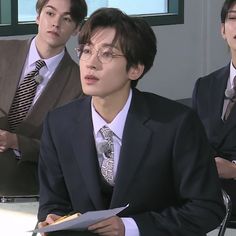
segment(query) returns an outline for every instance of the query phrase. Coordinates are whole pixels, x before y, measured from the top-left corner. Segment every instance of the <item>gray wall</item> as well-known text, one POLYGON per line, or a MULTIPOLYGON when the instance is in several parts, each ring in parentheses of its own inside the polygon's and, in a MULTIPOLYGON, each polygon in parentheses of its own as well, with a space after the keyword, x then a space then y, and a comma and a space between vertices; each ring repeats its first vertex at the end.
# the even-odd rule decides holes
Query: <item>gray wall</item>
MULTIPOLYGON (((145 91, 150 91, 172 99, 179 99, 191 96, 194 84, 197 78, 205 75, 221 67, 229 62, 230 56, 226 45, 220 34, 220 10, 224 0, 185 0, 185 23, 180 25, 160 26, 153 27, 154 30, 157 36, 158 44, 158 51, 153 68, 148 73, 139 83, 138 88, 145 91)), ((76 60, 74 49, 76 46, 77 37, 73 37, 68 43, 68 49, 74 59, 76 60)), ((22 36, 18 38, 24 38, 29 36, 22 36)))

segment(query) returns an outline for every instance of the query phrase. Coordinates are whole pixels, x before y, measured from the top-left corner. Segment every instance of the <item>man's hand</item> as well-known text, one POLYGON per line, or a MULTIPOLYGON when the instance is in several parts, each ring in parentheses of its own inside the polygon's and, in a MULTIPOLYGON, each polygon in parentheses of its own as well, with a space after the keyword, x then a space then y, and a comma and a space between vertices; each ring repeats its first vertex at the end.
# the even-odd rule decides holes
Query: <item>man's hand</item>
POLYGON ((232 163, 232 162, 220 157, 215 157, 216 164, 218 172, 219 177, 222 178, 227 179, 231 179, 236 178, 236 164, 232 163))
POLYGON ((125 234, 125 227, 122 221, 119 217, 115 216, 99 222, 90 226, 89 226, 88 230, 99 235, 104 236, 124 236, 125 234))
POLYGON ((0 129, 0 152, 4 152, 8 150, 10 148, 14 149, 18 149, 18 142, 17 137, 15 133, 13 133, 3 130, 0 129))
MULTIPOLYGON (((47 214, 46 220, 42 222, 39 222, 38 227, 38 228, 42 228, 53 223, 60 218, 62 217, 55 214, 49 214, 48 216, 47 214)), ((46 236, 48 234, 44 233, 41 233, 42 236, 46 236)))

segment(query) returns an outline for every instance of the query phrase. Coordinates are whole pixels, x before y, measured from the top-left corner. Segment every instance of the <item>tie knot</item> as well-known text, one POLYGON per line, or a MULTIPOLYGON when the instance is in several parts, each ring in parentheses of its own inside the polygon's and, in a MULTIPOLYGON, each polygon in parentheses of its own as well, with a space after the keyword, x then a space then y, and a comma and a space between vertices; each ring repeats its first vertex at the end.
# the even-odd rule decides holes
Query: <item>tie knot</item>
POLYGON ((41 60, 37 60, 39 61, 36 61, 36 69, 37 71, 41 69, 42 67, 46 66, 46 65, 45 61, 41 60))
POLYGON ((111 131, 110 128, 106 127, 108 126, 103 126, 100 130, 100 131, 102 135, 105 139, 112 139, 113 135, 112 129, 111 131))

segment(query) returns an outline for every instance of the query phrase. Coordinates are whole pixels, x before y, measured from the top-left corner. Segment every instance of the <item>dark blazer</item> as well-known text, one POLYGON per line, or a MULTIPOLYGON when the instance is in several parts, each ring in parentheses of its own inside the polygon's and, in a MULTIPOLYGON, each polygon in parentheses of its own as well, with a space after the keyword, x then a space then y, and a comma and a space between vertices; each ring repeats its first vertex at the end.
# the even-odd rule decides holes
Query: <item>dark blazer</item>
MULTIPOLYGON (((208 145, 201 123, 193 112, 185 106, 150 93, 144 93, 134 90, 133 95, 124 130, 116 180, 109 208, 121 207, 129 203, 129 208, 119 215, 125 217, 131 217, 135 220, 142 235, 146 236, 167 235, 200 236, 217 227, 220 223, 224 214, 224 209, 215 165, 213 159, 209 158, 208 145)), ((39 166, 40 190, 40 204, 38 216, 40 221, 44 220, 48 213, 63 215, 71 211, 78 211, 83 213, 87 211, 105 209, 101 193, 99 171, 93 131, 93 127, 91 115, 91 97, 86 97, 78 100, 49 113, 45 122, 41 143, 39 166)))
MULTIPOLYGON (((81 95, 81 87, 79 75, 79 66, 72 60, 67 51, 66 52, 63 58, 48 84, 31 111, 23 122, 19 126, 16 131, 17 136, 21 153, 21 159, 19 162, 15 157, 15 155, 12 150, 9 150, 0 154, 0 195, 13 195, 34 194, 38 193, 37 169, 37 165, 39 150, 39 141, 42 130, 42 122, 47 112, 53 108, 63 105, 68 102, 81 95)), ((0 43, 0 123, 0 129, 9 130, 7 119, 7 116, 15 94, 23 68, 28 52, 31 40, 1 40, 0 43)))
MULTIPOLYGON (((225 89, 226 89, 230 71, 230 65, 228 65, 208 75, 197 80, 194 90, 193 95, 193 107, 199 116, 204 126, 210 143, 212 147, 213 156, 219 156, 224 158, 230 161, 236 160, 236 107, 234 107, 229 116, 227 121, 223 122, 221 118, 222 114, 223 107, 225 95, 225 89)), ((233 214, 236 218, 236 180, 222 180, 223 187, 229 194, 233 203, 233 214)))

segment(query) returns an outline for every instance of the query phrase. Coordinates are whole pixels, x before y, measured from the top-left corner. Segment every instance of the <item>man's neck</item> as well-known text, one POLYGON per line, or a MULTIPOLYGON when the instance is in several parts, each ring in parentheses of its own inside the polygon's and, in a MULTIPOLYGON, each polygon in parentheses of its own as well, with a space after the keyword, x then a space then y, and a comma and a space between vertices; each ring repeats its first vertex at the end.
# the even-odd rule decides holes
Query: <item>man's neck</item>
POLYGON ((128 95, 120 97, 119 99, 105 98, 96 97, 92 97, 92 102, 95 109, 99 114, 107 123, 111 123, 120 111, 122 110, 126 103, 129 95, 129 93, 126 94, 128 95))
POLYGON ((62 52, 65 47, 64 46, 58 47, 54 47, 54 48, 45 43, 46 42, 42 40, 38 34, 35 39, 35 42, 37 50, 39 54, 42 59, 47 59, 55 56, 62 52))

